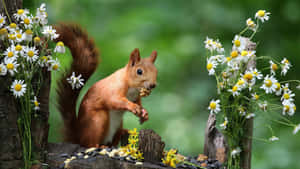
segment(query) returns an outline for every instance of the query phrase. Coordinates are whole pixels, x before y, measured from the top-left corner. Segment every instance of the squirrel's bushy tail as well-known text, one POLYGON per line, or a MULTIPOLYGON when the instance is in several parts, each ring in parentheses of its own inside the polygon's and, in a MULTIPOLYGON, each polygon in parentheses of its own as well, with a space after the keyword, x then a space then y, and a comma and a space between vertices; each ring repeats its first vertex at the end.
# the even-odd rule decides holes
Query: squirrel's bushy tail
POLYGON ((75 72, 76 76, 81 75, 85 82, 86 82, 96 69, 98 65, 98 61, 99 57, 98 50, 95 45, 92 39, 89 38, 86 32, 82 30, 80 26, 73 24, 60 24, 55 27, 59 36, 57 41, 61 41, 70 49, 73 59, 71 66, 64 74, 60 80, 58 80, 58 87, 57 91, 58 97, 58 108, 60 112, 64 122, 64 140, 68 142, 75 143, 77 142, 77 126, 76 107, 76 103, 80 90, 75 88, 73 91, 71 86, 66 79, 71 76, 72 72, 75 72))

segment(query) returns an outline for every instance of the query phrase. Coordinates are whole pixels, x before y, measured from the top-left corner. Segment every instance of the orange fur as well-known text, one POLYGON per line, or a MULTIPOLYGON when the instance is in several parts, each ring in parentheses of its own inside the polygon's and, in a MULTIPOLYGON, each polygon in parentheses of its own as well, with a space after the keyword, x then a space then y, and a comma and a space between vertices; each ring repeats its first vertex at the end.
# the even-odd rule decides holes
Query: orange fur
MULTIPOLYGON (((75 106, 79 91, 73 91, 66 81, 65 75, 60 81, 58 92, 59 109, 61 112, 65 125, 65 141, 79 144, 86 147, 92 147, 104 145, 112 146, 118 144, 121 134, 127 131, 122 128, 122 121, 123 111, 130 111, 140 118, 141 122, 148 120, 148 112, 142 107, 141 100, 139 93, 140 88, 146 88, 151 89, 155 87, 156 83, 157 70, 154 65, 157 55, 156 51, 152 52, 150 57, 141 59, 138 48, 131 53, 129 63, 125 66, 109 76, 95 83, 88 91, 84 97, 80 105, 78 117, 76 117, 75 106)), ((64 42, 71 50, 73 58, 71 69, 66 75, 68 76, 74 71, 78 74, 82 74, 86 82, 98 65, 98 53, 96 48, 92 42, 88 37, 78 26, 61 24, 56 28, 60 36, 59 40, 64 42)))

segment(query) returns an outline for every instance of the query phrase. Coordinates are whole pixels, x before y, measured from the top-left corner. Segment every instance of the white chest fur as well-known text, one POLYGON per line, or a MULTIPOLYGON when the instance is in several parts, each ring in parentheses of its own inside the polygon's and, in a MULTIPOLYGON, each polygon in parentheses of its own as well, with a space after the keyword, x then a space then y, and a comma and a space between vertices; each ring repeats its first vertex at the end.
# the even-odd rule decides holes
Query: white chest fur
MULTIPOLYGON (((124 112, 125 111, 115 110, 111 110, 109 113, 109 127, 107 136, 105 137, 104 144, 112 143, 113 138, 115 134, 119 128, 120 127, 124 112)), ((129 88, 128 92, 127 93, 127 99, 134 102, 135 101, 136 101, 139 95, 139 90, 134 88, 129 88)))

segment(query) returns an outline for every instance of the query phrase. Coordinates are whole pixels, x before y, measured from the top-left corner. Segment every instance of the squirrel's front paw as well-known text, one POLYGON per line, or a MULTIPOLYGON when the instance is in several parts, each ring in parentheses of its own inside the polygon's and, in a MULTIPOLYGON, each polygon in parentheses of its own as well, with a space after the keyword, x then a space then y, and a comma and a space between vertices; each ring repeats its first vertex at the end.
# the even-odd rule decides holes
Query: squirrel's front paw
POLYGON ((141 124, 148 120, 149 118, 148 113, 143 107, 142 112, 142 114, 140 118, 140 122, 141 124))
POLYGON ((136 115, 136 116, 141 117, 142 115, 142 107, 137 104, 131 104, 129 108, 129 112, 130 111, 136 115))

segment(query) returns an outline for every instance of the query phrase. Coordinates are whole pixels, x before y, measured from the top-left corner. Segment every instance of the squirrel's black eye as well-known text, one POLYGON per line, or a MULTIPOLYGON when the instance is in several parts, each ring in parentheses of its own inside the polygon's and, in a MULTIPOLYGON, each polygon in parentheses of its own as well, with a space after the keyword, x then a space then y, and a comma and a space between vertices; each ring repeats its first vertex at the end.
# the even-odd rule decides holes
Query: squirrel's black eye
POLYGON ((138 75, 142 75, 143 74, 143 70, 141 69, 137 69, 137 73, 138 75))

